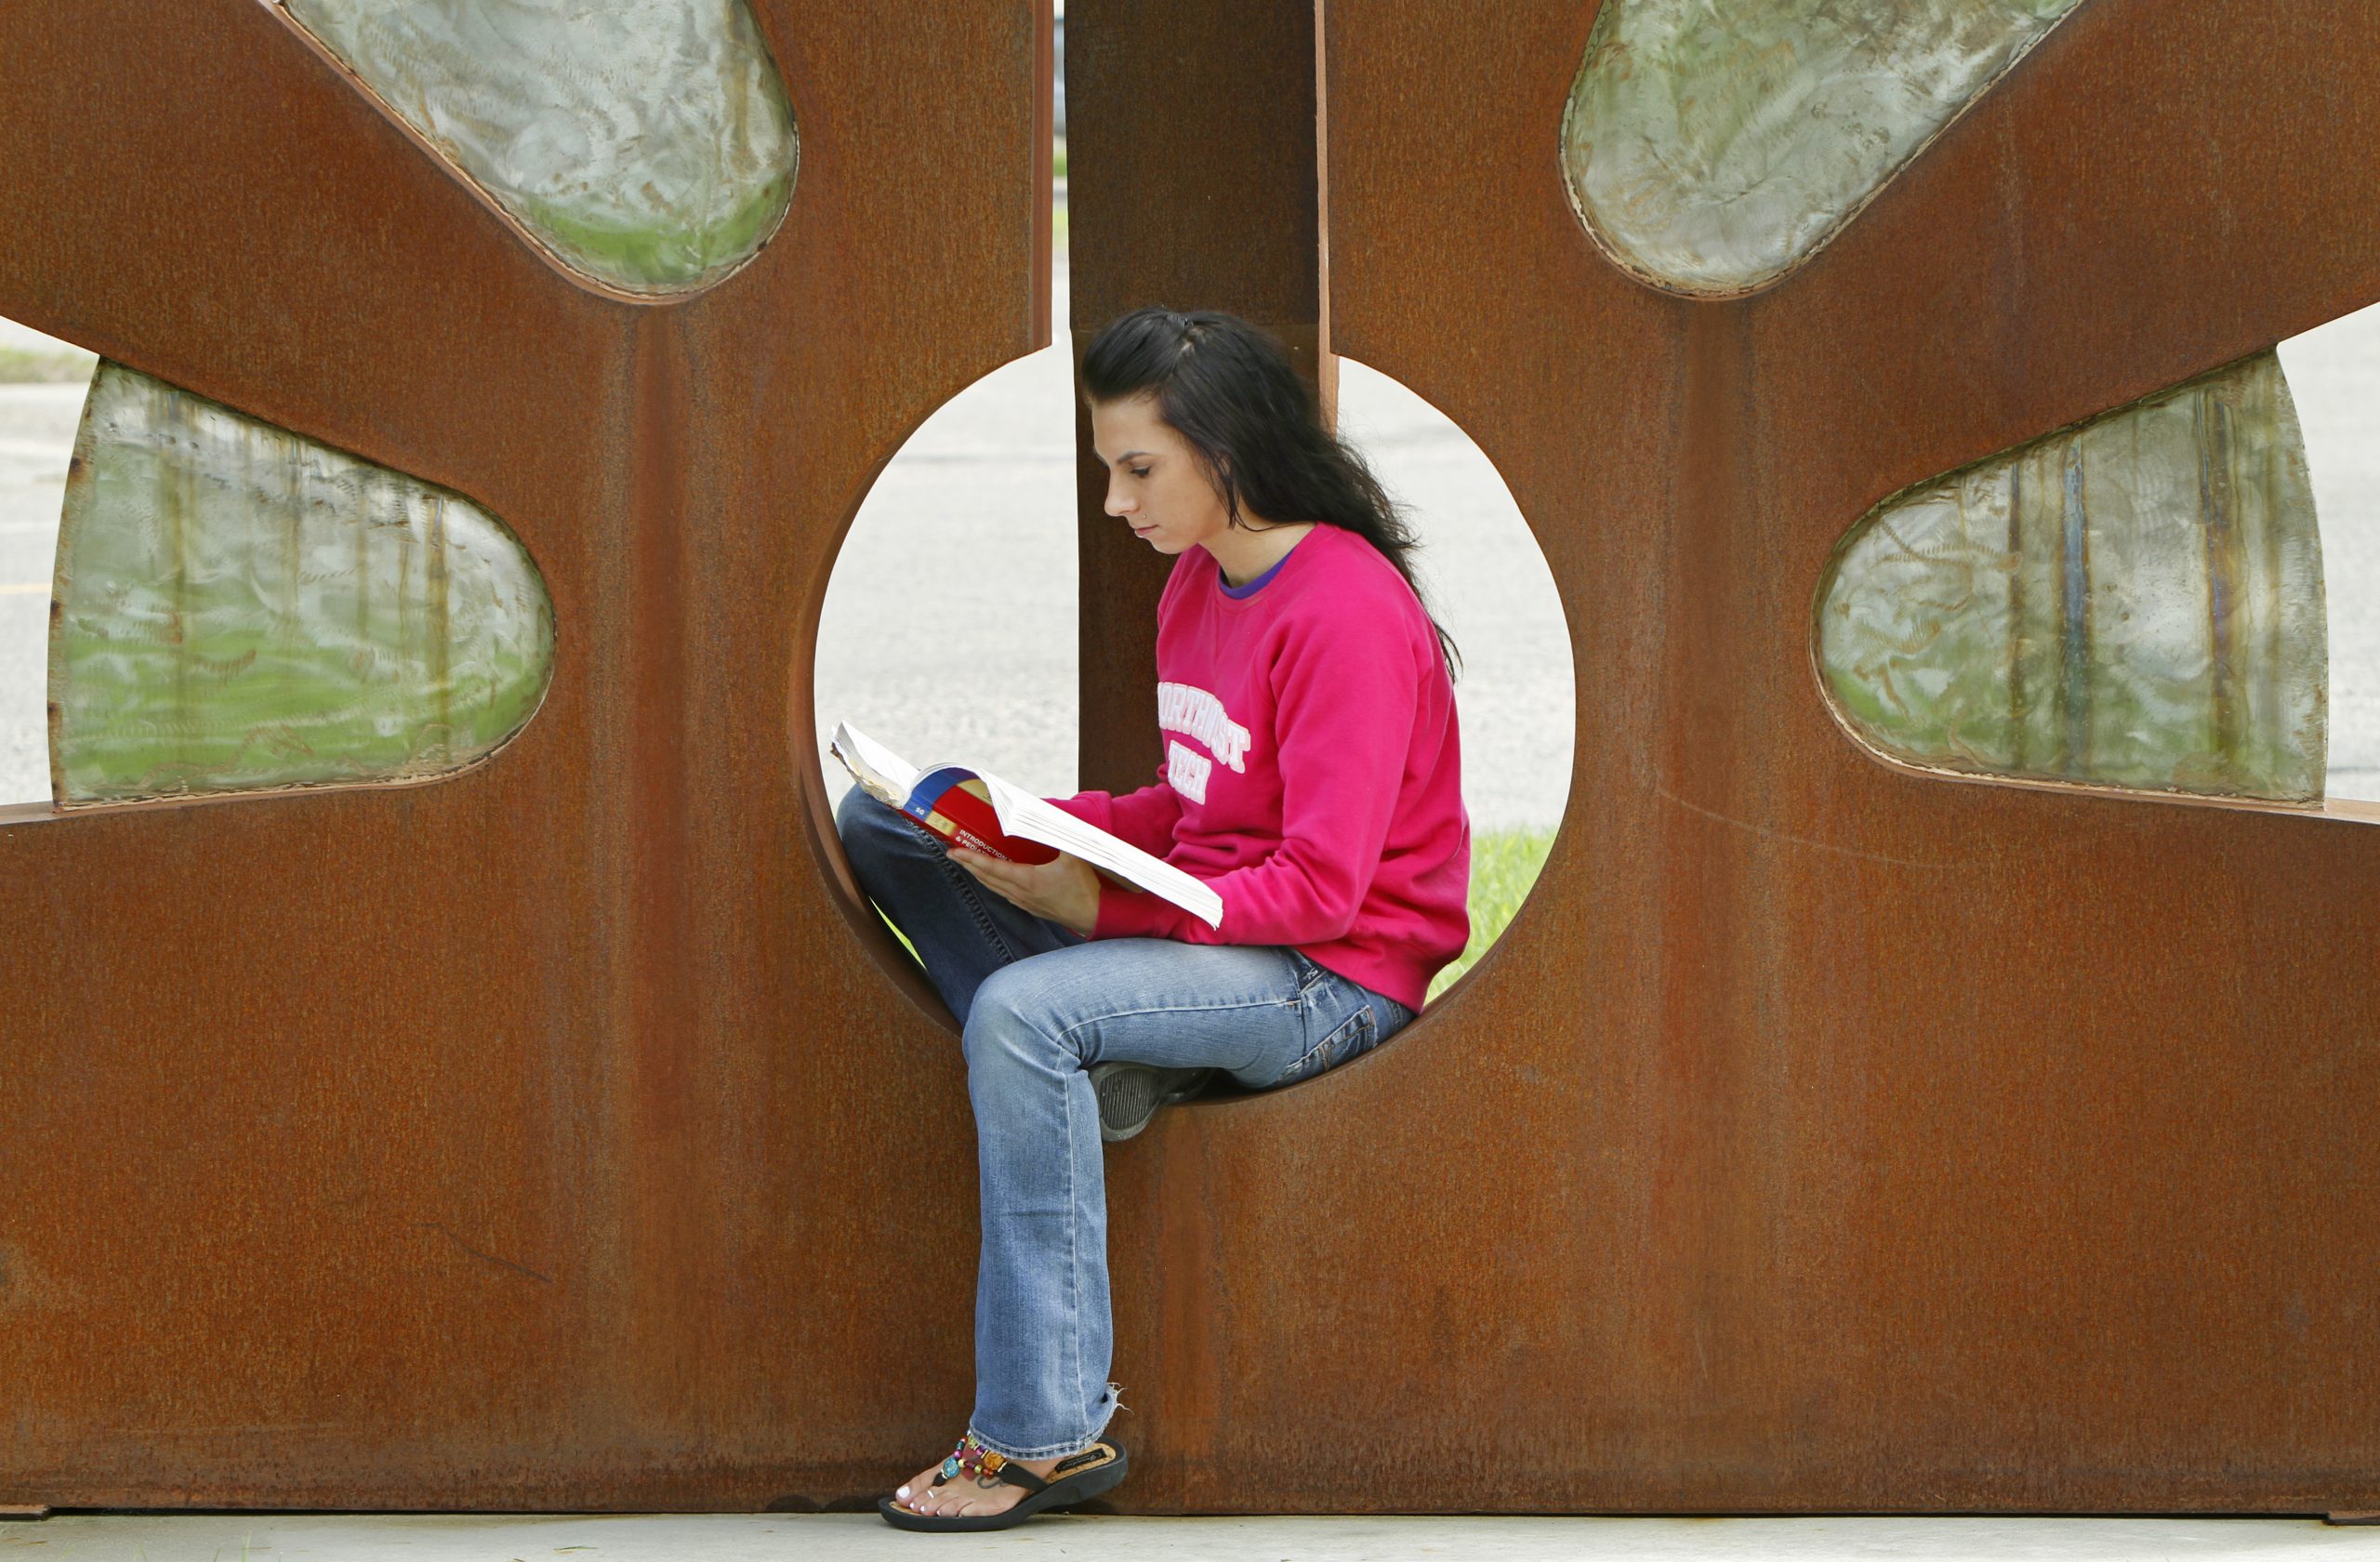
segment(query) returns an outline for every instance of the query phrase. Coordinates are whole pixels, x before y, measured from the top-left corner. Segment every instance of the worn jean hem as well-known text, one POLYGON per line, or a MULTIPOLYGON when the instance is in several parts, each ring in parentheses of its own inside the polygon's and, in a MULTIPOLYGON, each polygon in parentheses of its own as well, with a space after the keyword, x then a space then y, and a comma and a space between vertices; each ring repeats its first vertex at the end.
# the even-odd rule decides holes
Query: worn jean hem
POLYGON ((1063 1458, 1079 1452, 1100 1438, 1121 1405, 1115 1385, 1110 1384, 1103 1408, 1093 1410, 1092 1431, 1080 1438, 1037 1446, 1011 1444, 986 1435, 979 1425, 970 1426, 981 1445, 1012 1460, 1037 1461, 1063 1458))

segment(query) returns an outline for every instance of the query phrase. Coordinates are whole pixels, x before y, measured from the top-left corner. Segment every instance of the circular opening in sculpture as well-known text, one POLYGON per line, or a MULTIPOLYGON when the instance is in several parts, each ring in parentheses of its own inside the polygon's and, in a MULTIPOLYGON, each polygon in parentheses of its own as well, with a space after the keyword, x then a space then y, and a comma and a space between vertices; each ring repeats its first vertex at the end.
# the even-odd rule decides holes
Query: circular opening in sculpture
MULTIPOLYGON (((885 467, 845 535, 821 609, 813 682, 817 761, 838 812, 854 780, 834 745, 840 727, 902 765, 894 782, 913 781, 948 765, 989 775, 1033 799, 1068 799, 1078 792, 1083 709, 1100 704, 1090 679, 1130 676, 1147 662, 1154 623, 1088 623, 1078 589, 1078 493, 1093 495, 1091 526, 1121 527, 1095 508, 1105 480, 1096 467, 1077 464, 1075 377, 1066 350, 1054 347, 1003 366, 952 399, 923 423, 885 467)), ((1341 359, 1336 401, 1342 429, 1405 509, 1422 546, 1415 561, 1425 601, 1460 649, 1454 689, 1464 805, 1470 827, 1469 945, 1428 984, 1426 1009, 1473 969, 1514 922, 1551 850, 1569 788, 1575 704, 1568 632, 1550 568, 1505 485, 1478 446, 1435 408, 1386 376, 1341 359)), ((1161 691, 1151 736, 1167 723, 1161 691)), ((1147 561, 1160 583, 1173 562, 1147 561)))

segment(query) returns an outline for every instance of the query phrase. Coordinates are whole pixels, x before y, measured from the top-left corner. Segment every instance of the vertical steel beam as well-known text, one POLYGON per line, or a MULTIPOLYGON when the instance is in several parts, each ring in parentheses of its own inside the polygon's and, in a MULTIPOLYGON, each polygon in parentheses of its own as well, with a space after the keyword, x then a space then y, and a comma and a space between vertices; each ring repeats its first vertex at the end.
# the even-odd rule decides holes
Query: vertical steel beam
MULTIPOLYGON (((1101 326, 1140 305, 1227 310, 1279 335, 1310 384, 1324 372, 1316 140, 1316 16, 1312 7, 1276 0, 1221 0, 1192 6, 1156 0, 1076 0, 1067 12, 1071 322, 1077 359, 1101 326)), ((1105 479, 1091 443, 1088 415, 1078 409, 1080 553, 1081 785, 1122 790, 1149 783, 1157 761, 1153 649, 1155 608, 1171 561, 1156 556, 1103 510, 1105 479)))

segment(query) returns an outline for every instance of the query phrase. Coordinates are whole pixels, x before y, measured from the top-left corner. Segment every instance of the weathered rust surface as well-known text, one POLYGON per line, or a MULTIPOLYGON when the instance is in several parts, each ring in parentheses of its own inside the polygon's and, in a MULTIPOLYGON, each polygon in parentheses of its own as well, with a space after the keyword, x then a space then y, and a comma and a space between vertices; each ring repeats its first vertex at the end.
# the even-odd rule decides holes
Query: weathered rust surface
MULTIPOLYGON (((1331 343, 1428 395, 1494 457, 1545 548, 1571 621, 1580 713, 1569 815, 1537 896, 1462 986, 1379 1052, 1290 1091, 1171 1111, 1110 1158, 1118 1343, 1134 1510, 2380 1510, 2374 1096, 2380 1096, 2380 836, 2360 821, 1925 780, 1868 760, 1828 718, 1809 660, 1810 602, 1833 540, 1880 496, 2380 298, 2379 20, 2359 0, 2093 0, 1797 274, 1752 300, 1695 304, 1642 289, 1599 258, 1564 198, 1556 126, 1593 10, 1572 0, 1384 0, 1329 12, 1331 343)), ((0 819, 0 974, 10 1089, 0 1122, 0 1504, 726 1509, 858 1502, 944 1444, 970 1403, 972 1146, 953 1039, 851 894, 811 749, 811 642, 836 545, 875 469, 934 404, 1033 340, 1036 15, 987 0, 866 16, 760 0, 806 147, 792 214, 770 249, 712 293, 660 308, 598 298, 542 261, 250 0, 0 9, 0 312, 475 498, 515 526, 550 582, 561 636, 547 708, 493 763, 441 786, 0 819)), ((1074 268, 1078 329, 1158 285, 1293 326, 1313 239, 1276 225, 1256 270, 1170 198, 1097 189, 1101 68, 1077 54, 1072 157, 1078 232, 1144 217, 1175 236, 1074 268)), ((1085 619, 1146 640, 1138 601, 1086 566, 1085 619)), ((1209 158, 1245 89, 1178 121, 1174 158, 1209 158)), ((1076 35, 1161 18, 1076 0, 1076 35)), ((1115 722, 1145 732, 1146 700, 1104 682, 1115 722)), ((1245 169, 1288 166, 1277 124, 1245 169)))
POLYGON ((1329 7, 1330 346, 1402 379, 1458 420, 1497 464, 1547 552, 1571 625, 1580 710, 1569 812, 1536 895, 1468 981, 1384 1049, 1293 1091, 1168 1113, 1115 1158, 1119 1376, 1163 1379, 1170 1399, 1136 1428, 1134 1502, 1200 1509, 2348 1511, 2380 1495, 2380 1254, 2339 1237, 2379 1224, 2380 838, 2365 821, 1922 779, 1867 759, 1828 716, 1809 656, 1812 602, 1830 548, 1871 504, 1905 485, 2168 385, 2379 298, 2380 15, 2365 5, 2092 0, 1796 275, 1748 301, 1695 304, 1639 287, 1600 258, 1564 198, 1555 130, 1594 7, 1567 0, 1388 0, 1329 7))
MULTIPOLYGON (((1283 338, 1310 384, 1329 374, 1321 344, 1315 11, 1278 0, 1078 0, 1068 10, 1070 321, 1077 361, 1104 324, 1133 308, 1222 309, 1253 321, 1283 338)), ((1081 786, 1122 791, 1149 784, 1163 752, 1155 723, 1154 614, 1171 561, 1154 554, 1104 510, 1107 476, 1092 450, 1087 412, 1078 407, 1081 786)))
POLYGON ((972 1140, 948 1026, 882 973, 838 869, 811 741, 811 640, 836 546, 877 468, 937 404, 1043 338, 1047 7, 1017 0, 966 0, 875 15, 769 0, 756 6, 800 118, 805 155, 790 217, 763 254, 711 292, 661 306, 602 298, 552 268, 255 0, 0 8, 0 311, 239 408, 469 495, 513 525, 550 582, 560 630, 546 708, 494 762, 449 783, 0 822, 0 1503, 461 1508, 748 1508, 858 1499, 949 1439, 970 1403, 966 1350, 917 1359, 918 1319, 959 1341, 972 1295, 972 1140))

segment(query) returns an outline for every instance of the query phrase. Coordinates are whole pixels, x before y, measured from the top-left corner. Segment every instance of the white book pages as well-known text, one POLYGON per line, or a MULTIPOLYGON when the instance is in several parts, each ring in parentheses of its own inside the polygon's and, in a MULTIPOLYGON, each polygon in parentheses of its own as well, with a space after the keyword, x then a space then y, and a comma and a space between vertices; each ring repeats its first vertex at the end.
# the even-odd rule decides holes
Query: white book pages
MULTIPOLYGON (((1168 863, 985 772, 966 767, 983 782, 1004 832, 1063 851, 1168 900, 1219 929, 1223 907, 1220 897, 1209 885, 1168 863)), ((895 807, 903 807, 923 773, 846 723, 838 723, 829 747, 866 790, 895 807)))
MULTIPOLYGON (((893 793, 895 805, 906 800, 920 774, 889 750, 845 723, 839 723, 831 740, 832 749, 863 785, 873 779, 893 793)), ((882 796, 873 786, 870 792, 882 796)))
POLYGON ((1223 909, 1221 898, 1210 886, 1170 864, 1059 809, 1035 794, 1025 792, 979 770, 1003 829, 1067 853, 1157 894, 1219 929, 1223 909))

